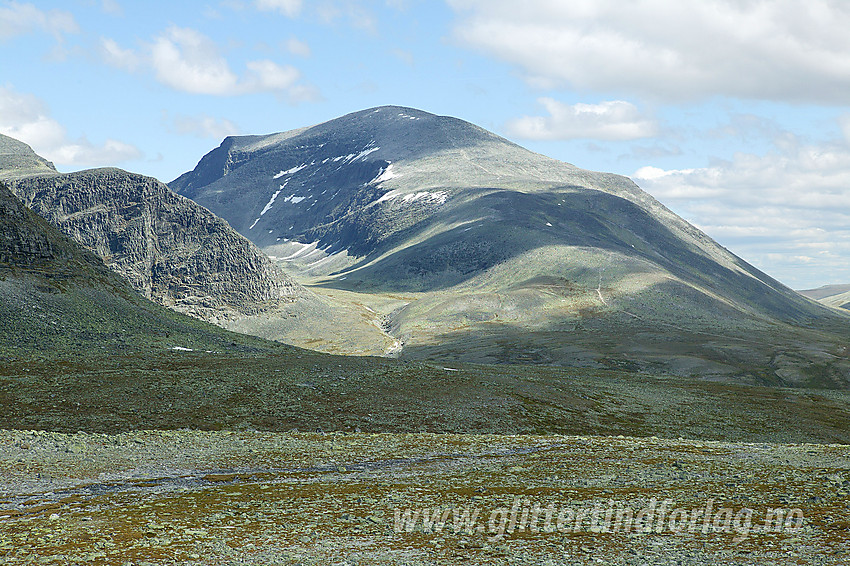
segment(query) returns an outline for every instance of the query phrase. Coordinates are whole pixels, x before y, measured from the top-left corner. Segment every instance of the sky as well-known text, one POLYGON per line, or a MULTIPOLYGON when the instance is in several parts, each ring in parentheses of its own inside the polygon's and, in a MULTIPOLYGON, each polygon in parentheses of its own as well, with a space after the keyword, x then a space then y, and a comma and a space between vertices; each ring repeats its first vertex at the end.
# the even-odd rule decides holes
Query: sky
POLYGON ((845 0, 391 0, 238 0, 178 1, 80 0, 44 1, 0 0, 0 132, 28 143, 62 172, 109 165, 170 181, 189 170, 227 135, 275 133, 318 123, 355 111, 386 104, 412 107, 473 122, 530 149, 583 168, 625 174, 668 207, 739 256, 795 289, 850 282, 850 32, 850 3, 845 0))

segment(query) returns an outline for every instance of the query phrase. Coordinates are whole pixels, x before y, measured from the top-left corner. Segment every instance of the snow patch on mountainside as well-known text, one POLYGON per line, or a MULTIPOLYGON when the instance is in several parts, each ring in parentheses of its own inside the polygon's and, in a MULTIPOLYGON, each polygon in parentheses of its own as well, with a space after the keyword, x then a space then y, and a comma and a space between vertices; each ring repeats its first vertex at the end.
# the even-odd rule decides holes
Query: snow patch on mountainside
POLYGON ((375 203, 380 203, 388 201, 393 199, 400 195, 400 191, 396 190, 391 190, 379 198, 375 203))
POLYGON ((361 159, 365 159, 365 157, 374 152, 380 150, 380 147, 368 147, 362 151, 353 158, 352 161, 356 161, 361 159))
POLYGON ((306 200, 307 197, 300 196, 296 196, 295 194, 289 196, 284 199, 284 202, 290 202, 294 204, 297 204, 305 200, 306 200))
POLYGON ((402 176, 393 170, 393 165, 391 162, 386 169, 382 168, 377 176, 368 183, 371 184, 377 184, 396 178, 400 177, 402 176))
POLYGON ((402 203, 413 203, 421 200, 425 202, 436 204, 443 204, 447 201, 449 194, 445 191, 438 191, 432 192, 426 191, 406 194, 402 196, 401 191, 393 190, 385 194, 375 202, 378 203, 390 201, 398 198, 402 203))
POLYGON ((269 201, 265 206, 259 215, 261 216, 265 215, 272 207, 276 199, 280 193, 285 187, 288 181, 281 186, 271 197, 269 201))
POLYGON ((279 259, 285 261, 292 260, 299 257, 303 258, 317 251, 318 241, 309 243, 292 242, 293 245, 302 246, 292 254, 288 256, 279 259), (308 253, 304 255, 306 251, 308 253))
POLYGON ((284 170, 281 171, 272 178, 278 179, 286 175, 291 175, 309 166, 306 162, 302 164, 294 167, 284 171, 284 170))

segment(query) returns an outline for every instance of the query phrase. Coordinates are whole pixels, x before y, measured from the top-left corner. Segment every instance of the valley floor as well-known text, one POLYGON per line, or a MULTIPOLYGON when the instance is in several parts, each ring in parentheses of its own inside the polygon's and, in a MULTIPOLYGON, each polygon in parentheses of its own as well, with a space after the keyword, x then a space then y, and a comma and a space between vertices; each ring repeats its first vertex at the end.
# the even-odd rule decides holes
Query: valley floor
POLYGON ((850 562, 850 445, 741 443, 625 437, 503 435, 219 432, 181 431, 136 431, 113 434, 0 431, 0 561, 11 564, 463 564, 843 564, 850 562))

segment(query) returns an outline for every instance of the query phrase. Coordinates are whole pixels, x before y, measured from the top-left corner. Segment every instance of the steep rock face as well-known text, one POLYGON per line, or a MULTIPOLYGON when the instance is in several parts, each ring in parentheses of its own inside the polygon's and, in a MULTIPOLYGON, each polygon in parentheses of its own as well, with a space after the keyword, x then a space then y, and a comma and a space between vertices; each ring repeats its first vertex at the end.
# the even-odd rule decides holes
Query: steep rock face
POLYGON ((96 169, 74 173, 32 176, 9 181, 10 187, 23 202, 70 237, 102 258, 105 264, 128 280, 143 296, 161 304, 202 319, 218 321, 242 315, 250 315, 277 307, 283 301, 291 300, 298 292, 298 286, 247 240, 236 233, 223 221, 191 201, 175 194, 157 180, 116 169, 96 169))
POLYGON ((5 185, 0 182, 0 265, 11 268, 37 268, 51 262, 58 265, 71 255, 56 244, 56 238, 50 238, 49 231, 45 230, 46 222, 23 206, 5 185))
MULTIPOLYGON (((416 162, 440 152, 460 152, 494 143, 525 151, 487 131, 457 119, 399 107, 384 107, 355 113, 317 126, 264 136, 229 137, 217 148, 202 158, 197 167, 168 184, 172 189, 219 214, 241 233, 262 247, 273 246, 286 240, 318 241, 323 249, 347 249, 352 255, 365 256, 427 216, 447 195, 438 191, 413 195, 394 203, 392 194, 381 202, 390 185, 385 183, 398 175, 398 161, 416 162), (410 206, 392 208, 400 202, 410 206)), ((455 182, 466 183, 472 171, 455 170, 452 163, 449 171, 455 182)))

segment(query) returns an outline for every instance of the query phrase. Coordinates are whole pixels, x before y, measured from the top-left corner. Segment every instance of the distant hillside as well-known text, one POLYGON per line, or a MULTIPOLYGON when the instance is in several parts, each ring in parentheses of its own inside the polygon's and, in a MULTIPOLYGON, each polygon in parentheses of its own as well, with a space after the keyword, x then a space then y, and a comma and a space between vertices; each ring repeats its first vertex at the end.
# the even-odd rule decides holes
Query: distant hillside
POLYGON ((773 384, 848 383, 850 365, 841 348, 850 332, 850 320, 805 298, 740 259, 664 207, 626 177, 588 171, 531 152, 465 121, 401 107, 381 107, 354 113, 316 126, 267 136, 230 137, 169 186, 221 216, 312 289, 337 300, 364 305, 375 313, 375 321, 399 341, 401 357, 482 362, 514 362, 624 368, 773 384))
POLYGON ((798 291, 803 295, 812 299, 817 300, 826 305, 837 308, 850 309, 850 284, 842 285, 827 285, 820 288, 798 291))

